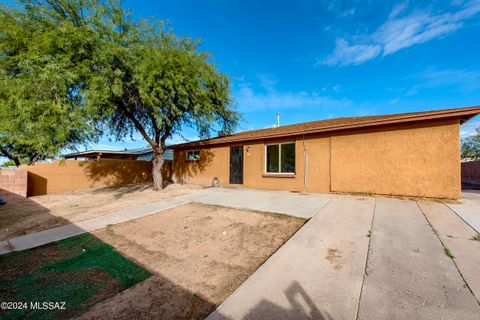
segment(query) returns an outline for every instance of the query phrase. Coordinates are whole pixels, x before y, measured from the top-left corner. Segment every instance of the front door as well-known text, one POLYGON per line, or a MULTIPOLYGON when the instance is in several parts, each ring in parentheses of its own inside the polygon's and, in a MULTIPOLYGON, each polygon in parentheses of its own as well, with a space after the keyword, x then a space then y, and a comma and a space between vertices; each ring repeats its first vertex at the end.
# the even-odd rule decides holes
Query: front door
POLYGON ((230 147, 230 184, 243 184, 243 146, 236 146, 234 147, 230 147))

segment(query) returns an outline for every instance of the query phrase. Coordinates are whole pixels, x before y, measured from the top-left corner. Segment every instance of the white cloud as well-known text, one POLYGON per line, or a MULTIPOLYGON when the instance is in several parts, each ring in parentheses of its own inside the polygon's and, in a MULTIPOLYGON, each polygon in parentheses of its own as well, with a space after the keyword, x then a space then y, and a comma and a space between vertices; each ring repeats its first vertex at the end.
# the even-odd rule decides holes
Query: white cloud
POLYGON ((386 22, 371 34, 364 35, 355 38, 362 39, 349 43, 343 38, 337 39, 335 49, 329 56, 319 63, 331 66, 339 65, 343 66, 348 65, 357 65, 380 56, 386 56, 414 45, 424 43, 433 39, 445 36, 463 27, 463 22, 480 12, 480 0, 473 0, 467 2, 462 8, 455 12, 446 12, 434 14, 429 10, 414 11, 409 14, 404 14, 407 8, 405 4, 395 6, 392 10, 386 22))
POLYGON ((474 121, 475 119, 480 120, 478 115, 474 119, 461 126, 460 135, 461 139, 466 138, 474 135, 477 134, 476 128, 480 128, 480 121, 474 121))
POLYGON ((380 54, 382 50, 381 46, 377 45, 349 45, 346 40, 342 39, 337 39, 335 48, 333 53, 322 62, 322 63, 330 66, 341 65, 351 65, 349 64, 357 65, 374 58, 380 54))
POLYGON ((397 98, 393 99, 388 103, 391 105, 397 104, 396 103, 400 100, 397 98))
POLYGON ((278 81, 275 76, 274 76, 270 74, 260 74, 256 77, 258 78, 260 82, 260 86, 266 90, 266 91, 271 92, 275 91, 275 87, 278 81))
POLYGON ((240 111, 244 111, 267 110, 271 109, 276 110, 286 109, 307 108, 324 108, 342 107, 351 105, 350 101, 346 99, 336 99, 326 96, 322 96, 315 92, 306 92, 302 91, 294 92, 279 92, 274 87, 264 93, 254 91, 250 85, 246 83, 241 83, 235 92, 234 97, 240 111))
POLYGON ((410 95, 417 93, 420 89, 448 87, 460 92, 477 92, 480 85, 480 70, 472 69, 474 70, 460 69, 446 69, 442 70, 431 68, 412 76, 411 78, 421 81, 408 91, 410 95))

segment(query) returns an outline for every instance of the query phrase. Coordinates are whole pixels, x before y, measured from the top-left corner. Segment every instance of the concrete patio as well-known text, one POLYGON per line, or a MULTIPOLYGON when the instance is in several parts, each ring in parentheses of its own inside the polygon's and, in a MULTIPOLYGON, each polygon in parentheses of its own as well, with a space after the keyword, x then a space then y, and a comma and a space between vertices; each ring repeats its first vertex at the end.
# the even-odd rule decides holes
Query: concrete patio
POLYGON ((216 319, 480 319, 480 313, 480 242, 472 239, 479 233, 463 221, 477 221, 480 211, 473 210, 480 202, 470 195, 465 204, 448 205, 436 202, 420 202, 399 199, 344 196, 331 196, 328 203, 319 203, 319 212, 207 318, 211 320, 216 319))
POLYGON ((112 225, 140 218, 192 202, 196 202, 248 210, 270 212, 290 215, 302 218, 309 218, 316 214, 331 198, 331 196, 318 194, 306 194, 286 192, 278 192, 241 189, 210 188, 192 190, 187 194, 127 209, 74 222, 61 226, 12 238, 0 242, 0 254, 29 249, 84 233, 94 231, 112 225))
POLYGON ((461 204, 447 204, 436 202, 403 200, 391 198, 309 194, 278 191, 218 188, 210 188, 191 192, 167 201, 160 201, 96 218, 12 239, 8 243, 2 243, 4 252, 29 248, 121 222, 135 219, 190 202, 195 202, 244 209, 279 213, 311 219, 255 272, 226 300, 207 319, 480 319, 480 241, 474 239, 480 229, 480 193, 466 192, 461 204))

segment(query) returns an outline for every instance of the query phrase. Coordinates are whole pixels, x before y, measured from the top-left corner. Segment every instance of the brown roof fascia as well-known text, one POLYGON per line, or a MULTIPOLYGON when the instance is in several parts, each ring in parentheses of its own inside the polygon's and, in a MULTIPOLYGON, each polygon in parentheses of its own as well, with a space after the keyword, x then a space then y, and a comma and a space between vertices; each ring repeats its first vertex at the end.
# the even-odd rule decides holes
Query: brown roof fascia
MULTIPOLYGON (((170 146, 168 147, 173 149, 186 147, 227 144, 244 141, 252 141, 285 137, 289 137, 301 135, 328 132, 367 127, 414 122, 452 118, 460 118, 461 123, 463 123, 480 113, 480 106, 471 107, 439 110, 419 112, 416 113, 379 115, 378 117, 384 116, 389 118, 382 118, 365 121, 361 121, 362 117, 358 117, 358 121, 350 123, 327 126, 324 127, 293 131, 294 132, 267 134, 261 134, 261 130, 267 130, 269 129, 251 130, 259 132, 258 136, 251 136, 235 138, 236 133, 230 136, 194 141, 170 146)), ((284 126, 283 128, 300 124, 302 123, 284 126)))

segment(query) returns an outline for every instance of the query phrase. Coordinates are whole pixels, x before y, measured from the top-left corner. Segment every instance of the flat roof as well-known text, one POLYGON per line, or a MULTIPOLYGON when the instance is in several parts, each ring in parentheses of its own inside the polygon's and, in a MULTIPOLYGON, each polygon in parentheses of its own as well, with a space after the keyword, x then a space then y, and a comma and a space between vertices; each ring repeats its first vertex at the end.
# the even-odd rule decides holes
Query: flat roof
POLYGON ((245 131, 225 136, 177 144, 168 146, 171 148, 178 148, 229 143, 295 136, 299 135, 337 131, 349 129, 370 127, 383 125, 404 123, 451 118, 459 118, 462 124, 478 114, 480 114, 480 106, 467 107, 438 110, 380 115, 372 116, 346 117, 336 118, 295 124, 265 129, 245 131))
POLYGON ((119 150, 90 150, 79 152, 71 153, 63 155, 64 157, 65 158, 84 157, 102 155, 139 155, 148 153, 152 152, 152 148, 139 148, 141 149, 119 150))

